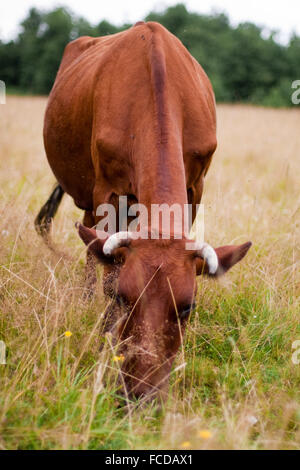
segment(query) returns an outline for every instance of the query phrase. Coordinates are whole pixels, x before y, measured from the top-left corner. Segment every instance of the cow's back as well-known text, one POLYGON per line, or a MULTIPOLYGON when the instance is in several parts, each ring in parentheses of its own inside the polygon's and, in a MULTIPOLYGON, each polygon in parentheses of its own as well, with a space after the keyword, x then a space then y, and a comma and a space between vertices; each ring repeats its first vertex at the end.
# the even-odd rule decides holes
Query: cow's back
MULTIPOLYGON (((62 187, 73 197, 78 206, 88 209, 93 207, 92 194, 96 178, 105 173, 105 183, 113 181, 120 191, 123 179, 134 180, 132 156, 137 144, 139 130, 147 132, 157 114, 155 107, 155 94, 159 93, 163 80, 160 68, 160 62, 165 61, 169 105, 174 116, 178 117, 178 125, 185 141, 195 140, 195 146, 204 154, 215 138, 215 123, 214 96, 209 82, 203 70, 191 56, 178 39, 157 23, 144 23, 114 35, 98 38, 82 37, 69 44, 66 48, 54 86, 50 95, 45 118, 44 137, 47 156, 53 171, 62 187), (124 169, 120 172, 116 171, 116 167, 124 169)), ((157 121, 152 127, 157 127, 157 121)))
POLYGON ((91 155, 91 148, 94 114, 94 105, 95 93, 101 79, 101 73, 110 62, 118 34, 101 38, 83 37, 69 43, 66 47, 54 85, 50 94, 45 115, 44 128, 44 140, 47 157, 51 167, 58 181, 66 192, 72 196, 78 206, 84 209, 92 209, 92 194, 95 177, 95 170, 91 155))

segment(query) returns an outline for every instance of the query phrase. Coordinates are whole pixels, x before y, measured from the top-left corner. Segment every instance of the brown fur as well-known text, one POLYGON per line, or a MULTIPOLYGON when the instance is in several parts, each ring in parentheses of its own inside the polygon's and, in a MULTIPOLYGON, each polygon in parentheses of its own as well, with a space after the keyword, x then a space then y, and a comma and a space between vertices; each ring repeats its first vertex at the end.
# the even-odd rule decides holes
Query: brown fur
MULTIPOLYGON (((195 275, 208 271, 203 260, 185 249, 185 240, 133 240, 129 247, 116 250, 112 257, 105 260, 102 252, 103 242, 97 239, 96 233, 91 227, 99 220, 94 214, 98 205, 109 201, 117 206, 119 195, 126 195, 134 202, 142 203, 150 210, 151 204, 180 204, 182 208, 188 201, 193 204, 193 219, 196 206, 201 200, 204 178, 216 147, 216 119, 214 93, 206 74, 178 39, 156 22, 140 23, 126 31, 110 36, 97 38, 81 37, 67 46, 46 110, 44 132, 45 148, 50 165, 62 189, 72 196, 76 205, 86 211, 85 226, 79 226, 79 233, 93 255, 105 264, 104 286, 106 294, 122 299, 122 305, 115 305, 114 314, 122 308, 127 315, 117 330, 125 357, 123 372, 129 392, 139 395, 164 389, 174 357, 180 344, 186 320, 180 318, 180 313, 192 304, 195 292, 195 275)), ((230 247, 233 253, 220 250, 220 274, 244 256, 247 248, 230 247), (227 263, 222 269, 222 254, 227 263)), ((87 269, 94 284, 95 280, 93 260, 89 256, 87 269)))

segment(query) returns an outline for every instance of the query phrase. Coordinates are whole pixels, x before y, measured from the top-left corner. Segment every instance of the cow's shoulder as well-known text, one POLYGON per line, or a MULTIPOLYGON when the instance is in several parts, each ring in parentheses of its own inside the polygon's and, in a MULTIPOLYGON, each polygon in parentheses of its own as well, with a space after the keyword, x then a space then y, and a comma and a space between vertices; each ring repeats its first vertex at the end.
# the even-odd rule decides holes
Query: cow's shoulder
POLYGON ((70 65, 83 53, 88 49, 99 43, 102 38, 95 38, 87 36, 82 36, 72 41, 66 45, 63 55, 60 67, 60 72, 64 71, 70 65))

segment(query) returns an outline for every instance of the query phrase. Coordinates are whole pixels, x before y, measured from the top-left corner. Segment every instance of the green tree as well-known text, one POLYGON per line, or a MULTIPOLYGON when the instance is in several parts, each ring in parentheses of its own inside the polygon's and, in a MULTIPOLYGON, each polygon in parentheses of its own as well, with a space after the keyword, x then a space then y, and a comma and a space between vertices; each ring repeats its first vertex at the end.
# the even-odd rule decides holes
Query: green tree
POLYGON ((50 89, 53 83, 66 45, 72 38, 73 26, 73 22, 71 14, 65 8, 59 8, 43 16, 43 20, 37 40, 41 46, 41 53, 36 66, 36 70, 33 79, 34 90, 39 93, 47 93, 50 89))
POLYGON ((97 36, 104 36, 117 33, 120 29, 112 24, 105 20, 102 20, 95 28, 95 32, 97 36))
POLYGON ((0 80, 2 80, 10 87, 19 87, 20 83, 20 51, 18 45, 13 41, 8 42, 6 44, 0 41, 0 80))
MULTIPOLYGON (((201 15, 188 11, 184 4, 180 3, 161 12, 150 12, 145 19, 161 23, 179 38, 205 70, 213 84, 217 100, 229 102, 239 101, 274 106, 291 106, 291 83, 300 78, 300 38, 294 34, 287 46, 283 46, 276 41, 276 32, 271 32, 267 38, 261 28, 249 22, 233 27, 225 14, 216 13, 209 15, 201 15)), ((35 93, 49 93, 59 66, 65 45, 71 40, 83 35, 100 36, 116 33, 132 26, 128 24, 117 26, 103 19, 95 27, 82 17, 78 17, 66 8, 61 7, 47 12, 32 8, 21 25, 21 32, 15 40, 7 43, 0 42, 0 78, 6 82, 8 87, 18 87, 22 90, 35 93)))

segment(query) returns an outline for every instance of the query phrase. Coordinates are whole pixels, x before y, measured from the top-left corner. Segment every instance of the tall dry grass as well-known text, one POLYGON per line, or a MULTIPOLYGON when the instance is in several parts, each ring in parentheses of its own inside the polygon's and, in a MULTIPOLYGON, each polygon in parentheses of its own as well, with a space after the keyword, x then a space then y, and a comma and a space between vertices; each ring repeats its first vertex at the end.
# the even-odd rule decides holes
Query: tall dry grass
POLYGON ((155 403, 142 406, 135 402, 127 406, 119 395, 116 381, 119 365, 108 336, 101 353, 99 329, 106 306, 101 291, 101 282, 94 300, 85 301, 83 295, 83 278, 85 249, 75 233, 74 222, 82 216, 69 197, 65 197, 55 220, 52 237, 69 257, 61 257, 50 252, 36 234, 33 225, 34 217, 48 196, 55 181, 47 164, 42 143, 42 126, 45 98, 8 97, 6 106, 0 106, 0 240, 0 339, 6 343, 7 364, 0 367, 0 449, 139 448, 160 448, 257 449, 300 448, 300 366, 292 363, 292 343, 300 338, 299 315, 299 229, 300 111, 263 109, 245 106, 218 106, 219 146, 207 177, 204 198, 207 241, 216 245, 252 240, 254 244, 246 259, 218 282, 199 279, 198 307, 189 324, 184 349, 180 351, 172 374, 169 398, 163 410, 156 409, 155 403))

